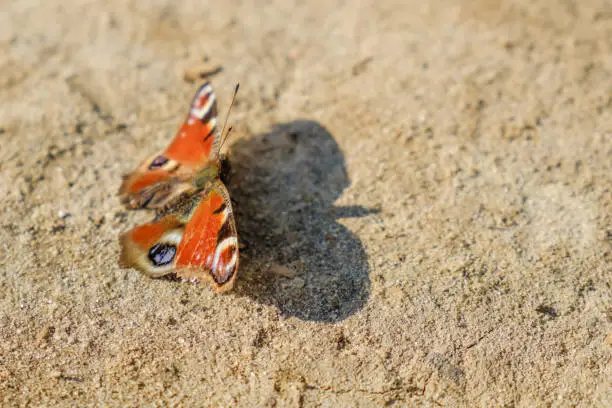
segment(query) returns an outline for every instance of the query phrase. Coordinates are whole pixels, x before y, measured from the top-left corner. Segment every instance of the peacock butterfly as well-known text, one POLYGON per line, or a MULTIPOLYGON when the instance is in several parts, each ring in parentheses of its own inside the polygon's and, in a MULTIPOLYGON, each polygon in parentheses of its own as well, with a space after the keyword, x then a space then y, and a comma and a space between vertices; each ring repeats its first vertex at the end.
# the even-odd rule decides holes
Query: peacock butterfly
MULTIPOLYGON (((149 223, 137 226, 120 236, 121 249, 120 266, 133 267, 152 277, 159 277, 172 273, 184 279, 210 282, 214 291, 221 292, 231 289, 237 276, 239 255, 236 225, 228 190, 222 181, 222 162, 220 150, 231 129, 224 136, 224 130, 218 131, 216 98, 210 83, 205 83, 196 92, 186 119, 171 143, 166 149, 146 159, 131 173, 125 176, 119 192, 120 200, 130 209, 144 208, 156 210, 155 218, 149 223)), ((238 90, 237 84, 232 100, 232 106, 238 90)))

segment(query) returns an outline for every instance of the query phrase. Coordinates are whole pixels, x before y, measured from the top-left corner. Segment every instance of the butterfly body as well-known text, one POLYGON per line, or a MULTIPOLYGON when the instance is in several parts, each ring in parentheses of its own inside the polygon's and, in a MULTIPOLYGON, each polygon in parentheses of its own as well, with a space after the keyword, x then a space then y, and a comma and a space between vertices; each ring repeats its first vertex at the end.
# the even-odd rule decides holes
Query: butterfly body
POLYGON ((130 208, 148 208, 156 210, 156 215, 152 222, 138 226, 123 234, 119 240, 122 248, 120 264, 125 267, 133 267, 152 277, 159 277, 172 273, 184 279, 210 282, 215 291, 226 291, 233 287, 238 268, 238 244, 236 227, 229 194, 221 179, 224 167, 219 151, 222 142, 217 127, 217 112, 215 96, 209 83, 201 86, 193 99, 187 119, 170 145, 166 150, 150 157, 141 163, 136 170, 125 178, 119 192, 122 202, 130 208))

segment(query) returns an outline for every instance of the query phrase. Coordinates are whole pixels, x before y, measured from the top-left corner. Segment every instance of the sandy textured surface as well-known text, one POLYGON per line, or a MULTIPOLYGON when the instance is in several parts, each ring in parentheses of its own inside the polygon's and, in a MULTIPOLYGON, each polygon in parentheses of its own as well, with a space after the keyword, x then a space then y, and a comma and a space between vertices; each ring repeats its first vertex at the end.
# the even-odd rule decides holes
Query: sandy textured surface
POLYGON ((165 1, 18 1, 1 3, 0 14, 0 403, 4 406, 92 405, 97 406, 428 406, 612 406, 612 248, 612 4, 606 0, 294 1, 259 2, 165 1), (236 128, 228 149, 234 173, 230 184, 242 244, 241 273, 235 292, 216 296, 207 287, 170 280, 153 280, 117 266, 119 233, 152 215, 124 210, 116 197, 122 175, 169 142, 182 119, 196 85, 183 82, 183 71, 206 60, 224 113, 236 80, 242 87, 231 119, 236 128))

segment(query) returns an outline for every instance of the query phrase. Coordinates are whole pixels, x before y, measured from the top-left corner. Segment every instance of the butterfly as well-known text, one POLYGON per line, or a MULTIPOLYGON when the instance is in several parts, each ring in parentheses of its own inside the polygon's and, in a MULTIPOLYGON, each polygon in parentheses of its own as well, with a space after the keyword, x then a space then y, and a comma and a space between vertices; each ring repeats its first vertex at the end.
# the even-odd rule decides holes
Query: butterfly
MULTIPOLYGON (((149 223, 136 226, 120 236, 121 253, 119 262, 122 267, 133 267, 154 278, 173 273, 183 279, 210 282, 214 291, 221 292, 231 289, 237 276, 239 255, 236 225, 228 190, 222 181, 226 161, 220 155, 220 150, 231 129, 224 135, 225 124, 219 133, 217 122, 217 105, 212 86, 207 82, 202 85, 195 94, 186 119, 171 143, 166 149, 146 159, 132 172, 125 176, 119 192, 120 199, 130 209, 144 208, 156 210, 155 218, 149 223)), ((230 106, 230 110, 234 102, 238 89, 237 84, 230 106)))

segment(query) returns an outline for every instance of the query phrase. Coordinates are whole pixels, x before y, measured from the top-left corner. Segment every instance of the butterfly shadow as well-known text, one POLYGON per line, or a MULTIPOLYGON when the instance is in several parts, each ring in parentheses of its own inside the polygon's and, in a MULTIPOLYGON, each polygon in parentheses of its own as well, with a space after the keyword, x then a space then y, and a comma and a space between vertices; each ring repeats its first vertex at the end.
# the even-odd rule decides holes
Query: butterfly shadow
POLYGON ((261 303, 275 305, 284 316, 294 316, 304 320, 333 322, 342 320, 360 310, 366 304, 370 291, 369 269, 365 251, 359 238, 338 222, 339 218, 365 216, 374 211, 357 206, 337 207, 332 204, 349 184, 343 154, 333 137, 324 127, 313 121, 300 120, 276 126, 268 133, 233 143, 230 159, 232 170, 229 186, 234 203, 241 246, 241 270, 236 291, 238 295, 248 296, 261 303))

